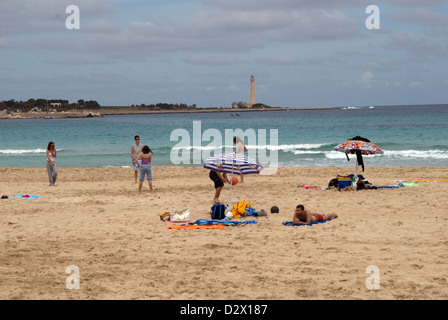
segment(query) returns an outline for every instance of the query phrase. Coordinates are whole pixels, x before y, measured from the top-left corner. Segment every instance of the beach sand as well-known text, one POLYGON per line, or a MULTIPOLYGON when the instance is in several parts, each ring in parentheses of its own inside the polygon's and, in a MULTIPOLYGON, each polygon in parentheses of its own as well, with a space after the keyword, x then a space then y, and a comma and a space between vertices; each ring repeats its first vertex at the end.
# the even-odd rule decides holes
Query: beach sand
MULTIPOLYGON (((353 173, 352 168, 322 167, 280 168, 274 176, 250 175, 232 189, 232 203, 247 200, 256 210, 266 209, 268 217, 256 217, 258 223, 228 227, 218 230, 175 230, 166 228, 174 223, 160 220, 160 215, 167 211, 190 209, 192 220, 209 219, 214 190, 206 169, 186 167, 153 167, 154 194, 149 193, 146 181, 140 194, 134 181, 132 168, 59 168, 57 187, 48 187, 46 168, 0 168, 0 195, 30 194, 43 197, 38 199, 10 198, 0 200, 0 299, 89 299, 222 300, 235 299, 239 300, 384 299, 448 299, 448 196, 448 182, 419 182, 417 187, 354 191, 306 189, 297 185, 327 186, 332 177, 353 173), (297 203, 317 213, 337 212, 340 218, 321 224, 295 227, 285 226, 281 222, 291 221, 297 203), (66 268, 71 265, 79 267, 80 289, 68 289, 66 268), (379 274, 379 289, 368 289, 365 282, 379 274), (270 208, 275 205, 281 209, 279 214, 270 214, 270 208), (368 266, 376 266, 378 273, 371 274, 368 266)), ((376 186, 397 184, 396 180, 427 179, 448 179, 448 167, 410 168, 382 168, 366 167, 363 176, 376 186)), ((229 188, 227 184, 221 194, 221 201, 228 202, 229 188)))

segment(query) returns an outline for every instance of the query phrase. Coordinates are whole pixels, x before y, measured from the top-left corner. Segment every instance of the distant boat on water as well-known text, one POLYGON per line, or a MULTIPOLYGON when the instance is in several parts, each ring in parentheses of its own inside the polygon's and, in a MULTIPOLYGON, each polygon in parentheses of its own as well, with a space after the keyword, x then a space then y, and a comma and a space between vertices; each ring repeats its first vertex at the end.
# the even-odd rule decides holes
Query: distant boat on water
POLYGON ((240 114, 238 113, 232 113, 231 116, 240 116, 240 114))

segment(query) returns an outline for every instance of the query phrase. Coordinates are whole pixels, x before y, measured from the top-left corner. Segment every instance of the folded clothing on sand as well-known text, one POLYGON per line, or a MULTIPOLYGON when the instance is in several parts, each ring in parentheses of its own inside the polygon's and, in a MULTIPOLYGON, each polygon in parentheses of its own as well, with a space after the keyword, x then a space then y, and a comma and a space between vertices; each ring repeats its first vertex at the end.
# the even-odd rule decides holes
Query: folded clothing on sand
POLYGON ((320 187, 308 185, 299 185, 296 187, 301 187, 307 189, 311 189, 322 190, 326 189, 324 187, 320 187))

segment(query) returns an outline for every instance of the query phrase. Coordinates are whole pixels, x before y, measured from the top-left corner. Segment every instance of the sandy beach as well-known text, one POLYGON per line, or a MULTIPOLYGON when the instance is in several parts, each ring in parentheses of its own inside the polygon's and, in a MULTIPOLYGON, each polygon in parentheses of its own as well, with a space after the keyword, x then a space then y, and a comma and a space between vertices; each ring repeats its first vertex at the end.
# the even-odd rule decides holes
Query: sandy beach
MULTIPOLYGON (((176 230, 166 228, 174 223, 160 220, 160 215, 167 211, 191 209, 191 220, 209 219, 214 189, 207 170, 200 168, 172 167, 153 167, 154 193, 150 193, 146 181, 140 194, 134 182, 132 168, 87 169, 83 168, 60 168, 56 187, 49 187, 46 168, 0 168, 0 194, 9 196, 22 194, 42 196, 37 199, 11 197, 0 200, 0 300, 55 299, 94 299, 211 300, 266 300, 363 299, 367 300, 400 299, 448 299, 448 209, 448 181, 420 181, 416 187, 354 191, 307 189, 298 185, 327 186, 329 181, 337 176, 352 173, 350 168, 324 167, 281 168, 272 176, 250 175, 233 189, 232 202, 247 201, 257 210, 265 209, 269 216, 256 218, 257 224, 229 226, 222 229, 176 230), (291 221, 297 203, 317 213, 337 212, 340 218, 321 224, 295 227, 282 225, 283 221, 291 221), (66 267, 78 266, 80 279, 80 289, 68 289, 66 267), (370 290, 365 282, 372 275, 368 266, 376 266, 379 288, 370 290), (272 214, 268 211, 274 205, 280 207, 280 213, 272 214)), ((376 186, 395 185, 398 180, 429 179, 448 179, 448 167, 411 168, 407 167, 367 167, 363 175, 376 186)), ((227 184, 221 194, 221 201, 228 202, 229 188, 227 184)))

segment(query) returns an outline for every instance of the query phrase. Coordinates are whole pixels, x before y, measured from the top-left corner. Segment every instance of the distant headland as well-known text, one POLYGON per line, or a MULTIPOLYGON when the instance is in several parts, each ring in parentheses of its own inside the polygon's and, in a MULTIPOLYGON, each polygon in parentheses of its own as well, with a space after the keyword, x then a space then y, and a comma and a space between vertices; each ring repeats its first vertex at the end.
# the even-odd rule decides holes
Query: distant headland
POLYGON ((96 101, 89 101, 79 100, 75 103, 71 103, 67 100, 55 99, 50 100, 44 99, 30 99, 27 101, 18 101, 12 100, 4 101, 0 101, 0 119, 28 119, 45 118, 49 119, 58 118, 79 118, 102 117, 106 115, 145 114, 178 113, 194 113, 217 112, 231 112, 237 115, 239 112, 256 111, 284 111, 288 109, 283 107, 273 107, 260 103, 250 105, 242 102, 234 102, 231 106, 223 107, 197 108, 196 104, 188 105, 183 103, 175 104, 164 103, 135 105, 127 106, 102 106, 96 101))
POLYGON ((102 117, 106 115, 154 114, 179 113, 198 113, 221 112, 227 112, 237 116, 243 112, 266 111, 314 110, 343 109, 351 109, 374 108, 374 106, 344 107, 309 107, 305 108, 289 107, 273 107, 260 103, 249 104, 242 102, 233 102, 230 106, 224 107, 219 107, 197 108, 196 104, 188 105, 183 103, 175 104, 166 103, 131 105, 132 106, 101 106, 98 102, 93 100, 89 101, 79 100, 75 103, 70 103, 66 100, 29 99, 28 101, 18 101, 12 100, 4 101, 0 101, 0 119, 33 119, 44 118, 48 119, 63 118, 85 118, 102 117))

